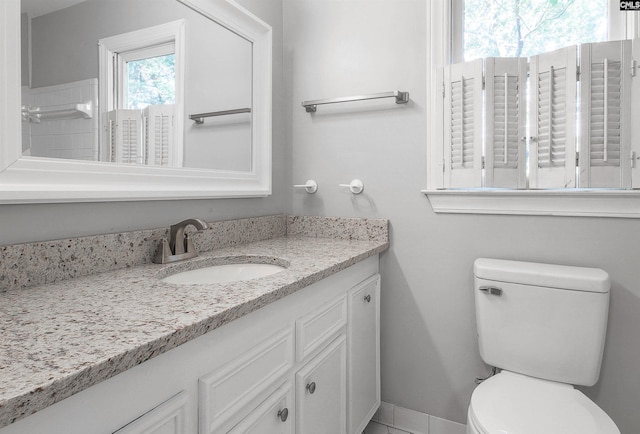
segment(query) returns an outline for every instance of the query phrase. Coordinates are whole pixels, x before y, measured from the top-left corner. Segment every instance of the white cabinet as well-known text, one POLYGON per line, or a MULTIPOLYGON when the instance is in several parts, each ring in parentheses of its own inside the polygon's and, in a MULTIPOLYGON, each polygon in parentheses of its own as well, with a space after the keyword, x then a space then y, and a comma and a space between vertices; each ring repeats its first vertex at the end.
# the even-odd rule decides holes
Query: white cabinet
POLYGON ((346 339, 342 334, 325 349, 315 357, 296 374, 296 433, 313 434, 346 434, 346 339))
POLYGON ((347 328, 348 368, 348 392, 347 396, 348 416, 348 434, 361 434, 380 404, 380 276, 376 275, 356 286, 348 294, 348 315, 349 319, 347 328))
POLYGON ((113 434, 186 434, 186 411, 187 397, 184 391, 172 397, 120 429, 116 430, 113 434))

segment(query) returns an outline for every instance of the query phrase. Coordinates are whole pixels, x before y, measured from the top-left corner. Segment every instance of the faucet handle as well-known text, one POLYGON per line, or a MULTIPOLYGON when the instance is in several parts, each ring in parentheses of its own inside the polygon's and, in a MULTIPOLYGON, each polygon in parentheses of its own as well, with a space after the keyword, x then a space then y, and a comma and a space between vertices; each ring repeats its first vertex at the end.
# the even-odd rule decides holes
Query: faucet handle
POLYGON ((160 245, 157 250, 156 254, 153 260, 154 263, 159 264, 164 264, 169 262, 168 258, 173 255, 170 247, 169 242, 166 238, 162 238, 160 245))

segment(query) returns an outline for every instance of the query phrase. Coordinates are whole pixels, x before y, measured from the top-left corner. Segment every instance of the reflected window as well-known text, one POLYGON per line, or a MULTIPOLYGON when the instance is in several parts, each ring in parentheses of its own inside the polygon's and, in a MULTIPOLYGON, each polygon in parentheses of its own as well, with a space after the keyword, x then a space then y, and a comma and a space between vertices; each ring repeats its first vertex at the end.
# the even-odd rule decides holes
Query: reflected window
POLYGON ((175 54, 174 44, 165 44, 160 46, 149 47, 117 54, 120 67, 118 73, 120 78, 116 82, 121 83, 122 89, 119 89, 120 101, 119 108, 134 109, 143 109, 151 105, 175 104, 176 75, 175 54))
POLYGON ((181 53, 184 45, 184 21, 180 20, 100 39, 101 81, 107 85, 102 87, 101 107, 103 127, 101 141, 101 160, 118 163, 157 166, 181 167, 183 159, 182 134, 182 123, 175 120, 182 118, 183 89, 182 76, 184 58, 181 53))

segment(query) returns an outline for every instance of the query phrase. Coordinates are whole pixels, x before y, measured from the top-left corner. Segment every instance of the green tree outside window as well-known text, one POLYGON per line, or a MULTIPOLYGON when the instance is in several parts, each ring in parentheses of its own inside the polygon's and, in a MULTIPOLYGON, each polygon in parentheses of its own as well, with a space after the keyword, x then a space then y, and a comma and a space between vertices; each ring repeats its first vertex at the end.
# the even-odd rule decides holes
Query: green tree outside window
POLYGON ((581 43, 607 41, 607 0, 464 0, 464 60, 487 57, 526 57, 581 43))
POLYGON ((170 54, 161 56, 148 58, 127 62, 127 109, 143 109, 149 105, 171 104, 175 104, 175 54, 170 54))

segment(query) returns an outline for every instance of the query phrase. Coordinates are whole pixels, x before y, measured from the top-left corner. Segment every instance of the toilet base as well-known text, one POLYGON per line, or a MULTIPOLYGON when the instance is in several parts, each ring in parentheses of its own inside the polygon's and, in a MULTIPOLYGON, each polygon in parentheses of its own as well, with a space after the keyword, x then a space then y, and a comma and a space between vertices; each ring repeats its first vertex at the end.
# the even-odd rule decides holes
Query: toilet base
POLYGON ((476 426, 471 415, 471 410, 469 407, 468 412, 466 430, 466 434, 483 434, 476 426))

